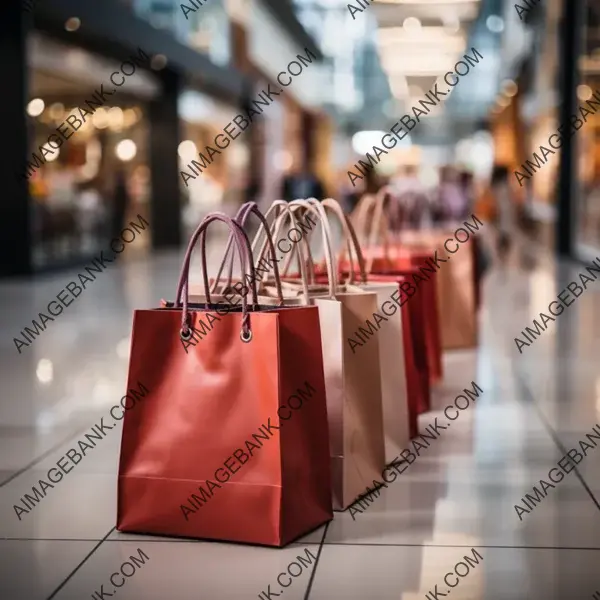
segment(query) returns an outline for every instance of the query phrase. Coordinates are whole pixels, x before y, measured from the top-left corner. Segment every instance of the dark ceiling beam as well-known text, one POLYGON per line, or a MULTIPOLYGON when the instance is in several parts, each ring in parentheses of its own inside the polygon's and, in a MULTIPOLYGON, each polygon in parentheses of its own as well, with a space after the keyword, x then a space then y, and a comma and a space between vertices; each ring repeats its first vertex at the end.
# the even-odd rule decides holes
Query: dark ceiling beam
POLYGON ((172 33, 155 28, 132 12, 127 6, 115 0, 103 0, 96 2, 77 0, 50 0, 37 3, 33 17, 36 28, 53 36, 67 43, 75 44, 92 52, 111 57, 116 60, 125 60, 140 47, 149 55, 162 54, 167 58, 169 68, 181 74, 192 83, 197 83, 203 88, 220 97, 231 99, 238 99, 242 96, 245 79, 243 75, 232 67, 223 68, 212 63, 207 56, 178 41, 172 33), (76 32, 66 32, 63 25, 70 17, 78 17, 82 23, 76 32))
POLYGON ((289 0, 261 0, 262 3, 286 30, 298 45, 303 48, 306 47, 316 55, 319 61, 323 60, 324 56, 318 47, 315 41, 308 33, 296 16, 293 6, 289 0))

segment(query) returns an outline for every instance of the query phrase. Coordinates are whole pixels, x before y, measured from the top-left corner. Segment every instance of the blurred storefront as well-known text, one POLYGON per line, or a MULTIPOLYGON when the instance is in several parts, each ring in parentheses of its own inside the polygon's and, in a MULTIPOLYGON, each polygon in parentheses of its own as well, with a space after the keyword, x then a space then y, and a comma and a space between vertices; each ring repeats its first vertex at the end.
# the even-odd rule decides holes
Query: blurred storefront
MULTIPOLYGON (((579 132, 578 162, 577 173, 580 183, 580 203, 576 222, 577 240, 580 252, 583 256, 593 258, 598 255, 600 247, 600 112, 587 117, 586 125, 579 132)), ((592 0, 582 0, 583 40, 579 65, 581 81, 577 89, 578 98, 583 101, 600 99, 600 5, 592 0)))
MULTIPOLYGON (((10 200, 0 210, 0 276, 25 274, 82 263, 105 249, 117 230, 139 214, 151 224, 148 234, 139 238, 130 253, 180 246, 182 238, 182 222, 189 213, 190 196, 181 189, 180 165, 181 141, 202 140, 216 124, 214 106, 228 112, 238 112, 244 101, 245 78, 231 66, 230 23, 223 4, 216 1, 201 15, 193 14, 187 20, 178 2, 132 2, 108 0, 101 7, 67 0, 36 4, 35 12, 22 11, 18 3, 6 3, 0 7, 1 45, 15 92, 3 102, 8 137, 15 141, 12 152, 0 166, 10 200), (191 116, 180 113, 188 91, 213 106, 198 118, 201 106, 191 116), (103 89, 100 101, 92 106, 87 102, 103 89), (131 63, 131 56, 146 58, 131 63)), ((235 170, 245 149, 242 141, 239 150, 230 152, 227 165, 217 165, 213 177, 218 181, 239 180, 235 170)))
MULTIPOLYGON (((107 248, 111 240, 129 220, 139 215, 150 221, 149 204, 151 189, 148 162, 148 118, 147 105, 160 91, 159 85, 150 75, 132 73, 125 88, 107 99, 107 103, 82 119, 79 106, 86 110, 86 99, 92 98, 99 81, 109 81, 111 73, 120 71, 120 63, 105 60, 79 48, 55 42, 46 36, 33 33, 28 40, 29 81, 30 99, 27 106, 29 143, 31 150, 45 146, 49 151, 40 167, 31 169, 29 180, 33 227, 33 267, 37 269, 71 262, 107 248), (69 141, 56 148, 47 141, 69 117, 74 125, 71 132, 66 126, 62 129, 69 134, 69 141), (118 207, 114 192, 117 173, 125 178, 127 202, 118 207)), ((140 237, 135 246, 140 250, 147 250, 151 243, 151 230, 148 235, 140 237)))
MULTIPOLYGON (((203 174, 187 186, 180 180, 180 190, 183 200, 183 220, 185 235, 189 236, 208 212, 220 210, 233 215, 244 201, 250 161, 250 149, 248 135, 242 135, 220 156, 211 165, 203 174)), ((184 168, 192 160, 198 157, 198 152, 212 142, 225 124, 231 122, 232 116, 239 112, 239 108, 232 104, 219 102, 207 95, 187 88, 179 97, 178 110, 182 125, 181 134, 182 140, 178 148, 180 167, 184 168)))

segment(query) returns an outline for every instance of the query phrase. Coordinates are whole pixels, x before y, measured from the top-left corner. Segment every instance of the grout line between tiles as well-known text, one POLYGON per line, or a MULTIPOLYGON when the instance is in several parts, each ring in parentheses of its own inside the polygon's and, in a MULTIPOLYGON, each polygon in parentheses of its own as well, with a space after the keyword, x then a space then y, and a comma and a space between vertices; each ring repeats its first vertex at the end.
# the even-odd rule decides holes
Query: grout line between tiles
POLYGON ((12 474, 6 479, 0 483, 0 488, 7 484, 40 462, 57 449, 90 427, 86 426, 75 431, 75 432, 56 444, 26 465, 12 474))
MULTIPOLYGON (((328 546, 375 547, 398 547, 431 548, 465 548, 469 549, 473 547, 488 549, 545 550, 600 551, 600 547, 574 547, 552 546, 522 546, 500 545, 475 545, 437 544, 385 543, 367 542, 363 543, 353 542, 323 542, 318 545, 328 546)), ((100 540, 96 539, 68 538, 17 538, 3 537, 0 541, 36 541, 45 542, 49 541, 62 542, 93 542, 118 543, 140 543, 139 539, 120 539, 116 538, 100 540)), ((158 539, 152 540, 144 538, 143 543, 157 543, 161 544, 178 543, 187 543, 191 544, 208 543, 216 543, 199 540, 189 539, 170 539, 166 540, 158 539)), ((296 546, 304 546, 317 545, 317 542, 293 542, 287 547, 296 546)))
POLYGON ((319 563, 319 561, 329 526, 332 521, 329 521, 326 525, 323 534, 319 547, 316 560, 315 566, 311 572, 309 581, 306 590, 305 595, 303 600, 308 600, 309 598, 316 571, 319 563))
POLYGON ((102 540, 99 541, 96 545, 67 577, 63 581, 52 593, 46 600, 52 600, 56 595, 68 582, 74 575, 87 561, 95 552, 100 546, 116 528, 114 525, 107 533, 102 540))
POLYGON ((600 551, 600 547, 563 547, 541 546, 516 546, 494 545, 479 545, 475 544, 465 545, 422 544, 413 544, 405 543, 401 544, 381 543, 360 543, 327 542, 323 545, 342 546, 350 546, 359 547, 363 546, 376 547, 403 547, 426 548, 465 548, 469 549, 473 548, 494 549, 527 550, 563 550, 580 551, 585 550, 596 551, 600 551))

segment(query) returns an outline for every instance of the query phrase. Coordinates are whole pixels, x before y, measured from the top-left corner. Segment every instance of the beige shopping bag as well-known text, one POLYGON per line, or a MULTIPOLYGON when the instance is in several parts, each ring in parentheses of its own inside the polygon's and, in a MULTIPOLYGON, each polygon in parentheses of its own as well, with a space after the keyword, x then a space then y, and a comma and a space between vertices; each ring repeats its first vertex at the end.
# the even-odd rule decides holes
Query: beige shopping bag
MULTIPOLYGON (((337 201, 329 198, 321 201, 321 206, 333 213, 340 222, 343 235, 341 247, 348 247, 349 277, 349 284, 368 292, 375 293, 377 297, 377 314, 385 319, 381 324, 375 335, 376 339, 369 338, 364 347, 354 345, 352 352, 360 357, 371 351, 373 343, 379 346, 380 365, 380 377, 382 393, 382 412, 385 443, 385 460, 388 465, 409 442, 408 409, 408 395, 403 340, 402 313, 400 309, 391 299, 393 294, 398 292, 398 283, 368 281, 364 259, 357 235, 352 224, 337 201)), ((363 331, 372 331, 373 315, 368 324, 362 323, 363 331)), ((344 258, 343 254, 337 262, 338 266, 344 258)), ((358 339, 355 331, 354 340, 358 339)))

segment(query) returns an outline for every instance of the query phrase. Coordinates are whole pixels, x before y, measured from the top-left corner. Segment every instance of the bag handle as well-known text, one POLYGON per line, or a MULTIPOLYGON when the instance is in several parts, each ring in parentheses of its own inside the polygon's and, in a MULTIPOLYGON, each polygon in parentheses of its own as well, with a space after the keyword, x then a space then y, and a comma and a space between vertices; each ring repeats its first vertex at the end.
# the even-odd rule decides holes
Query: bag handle
MULTIPOLYGON (((339 202, 332 198, 327 198, 320 203, 327 208, 331 209, 341 223, 347 245, 350 265, 350 274, 349 283, 353 285, 354 281, 355 270, 352 258, 353 250, 357 260, 361 283, 367 283, 367 276, 365 268, 365 261, 356 232, 353 225, 348 217, 344 212, 339 202)), ((342 258, 344 252, 342 249, 342 258)))
MULTIPOLYGON (((384 186, 374 195, 369 194, 362 197, 352 215, 352 219, 356 225, 363 240, 364 246, 368 249, 376 245, 378 238, 381 237, 384 250, 384 258, 389 260, 391 252, 390 237, 390 226, 385 214, 385 204, 387 199, 393 196, 393 189, 389 186, 384 186), (369 217, 372 212, 372 217, 369 221, 369 217)), ((370 273, 372 269, 374 258, 371 253, 368 253, 365 266, 366 273, 370 273)))
MULTIPOLYGON (((234 218, 243 228, 250 214, 255 214, 261 222, 262 227, 259 232, 264 230, 266 235, 265 248, 268 244, 274 263, 274 275, 277 295, 280 305, 284 303, 278 266, 275 252, 275 247, 266 216, 259 210, 258 205, 254 202, 247 202, 241 206, 234 218)), ((233 232, 230 232, 225 254, 212 287, 213 292, 216 290, 226 263, 229 257, 229 270, 226 287, 230 287, 233 277, 234 256, 232 247, 233 241, 233 232)), ((251 255, 253 258, 254 243, 251 247, 251 255)))
MULTIPOLYGON (((234 242, 235 235, 233 231, 230 231, 221 265, 220 265, 214 282, 211 289, 212 292, 216 292, 220 280, 228 260, 233 261, 233 256, 231 256, 233 249, 232 247, 234 242)), ((233 218, 234 220, 243 225, 245 224, 246 212, 247 214, 251 202, 247 202, 240 207, 233 218)), ((226 286, 228 288, 231 284, 232 274, 230 271, 230 276, 226 286)), ((231 272, 234 265, 231 265, 231 272)))
MULTIPOLYGON (((305 303, 308 304, 309 297, 308 284, 314 284, 314 267, 307 240, 304 235, 300 240, 294 242, 291 256, 296 255, 303 288, 303 294, 305 298, 305 303), (305 251, 307 251, 308 257, 306 256, 305 251)), ((283 212, 288 217, 293 228, 297 228, 297 223, 294 211, 285 200, 275 200, 264 215, 267 219, 273 212, 275 216, 270 233, 274 240, 278 238, 283 224, 285 220, 281 215, 283 212)), ((257 264, 260 264, 264 257, 267 245, 265 239, 258 253, 257 264)), ((256 249, 262 233, 261 229, 256 235, 252 243, 252 249, 256 257, 256 249)), ((262 281, 266 282, 268 278, 268 273, 264 273, 262 281)))
MULTIPOLYGON (((335 293, 338 287, 336 262, 331 243, 332 236, 326 213, 320 202, 315 198, 310 198, 305 200, 298 199, 289 203, 293 210, 307 210, 315 215, 320 222, 322 231, 329 288, 329 296, 335 299, 335 293)), ((289 257, 284 266, 283 273, 287 273, 290 261, 289 257)))
MULTIPOLYGON (((201 253, 204 289, 206 300, 206 309, 211 301, 207 268, 206 245, 206 231, 209 225, 216 221, 224 222, 233 234, 242 267, 242 273, 246 276, 247 258, 249 263, 251 282, 251 288, 253 304, 258 305, 254 268, 249 240, 244 230, 236 221, 221 213, 209 213, 203 220, 193 234, 188 245, 180 274, 176 295, 175 308, 182 308, 182 316, 180 336, 183 341, 189 341, 192 336, 188 306, 189 300, 188 290, 189 286, 189 271, 192 252, 199 237, 201 242, 201 253)), ((247 343, 251 341, 252 335, 250 320, 247 303, 247 294, 242 294, 242 329, 240 335, 242 341, 247 343)))

